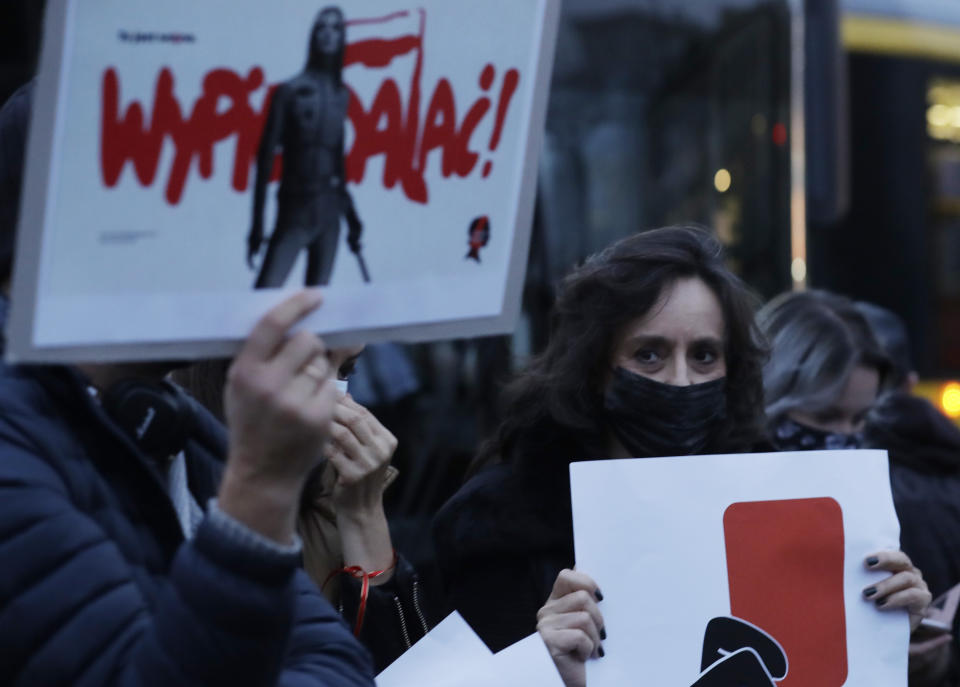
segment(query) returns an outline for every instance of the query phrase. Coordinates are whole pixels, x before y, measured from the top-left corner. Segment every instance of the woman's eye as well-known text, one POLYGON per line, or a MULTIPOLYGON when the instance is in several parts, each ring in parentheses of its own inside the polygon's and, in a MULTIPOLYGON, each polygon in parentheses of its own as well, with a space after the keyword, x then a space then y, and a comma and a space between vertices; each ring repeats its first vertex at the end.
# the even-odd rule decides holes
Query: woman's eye
POLYGON ((350 376, 354 373, 356 365, 355 361, 346 364, 340 367, 337 374, 338 379, 342 381, 348 380, 350 376))
POLYGON ((719 358, 718 352, 712 348, 704 348, 694 351, 694 359, 698 364, 705 365, 709 365, 715 363, 719 358))
POLYGON ((659 355, 654 351, 650 349, 641 349, 636 352, 635 357, 639 362, 646 364, 652 364, 659 361, 659 355))

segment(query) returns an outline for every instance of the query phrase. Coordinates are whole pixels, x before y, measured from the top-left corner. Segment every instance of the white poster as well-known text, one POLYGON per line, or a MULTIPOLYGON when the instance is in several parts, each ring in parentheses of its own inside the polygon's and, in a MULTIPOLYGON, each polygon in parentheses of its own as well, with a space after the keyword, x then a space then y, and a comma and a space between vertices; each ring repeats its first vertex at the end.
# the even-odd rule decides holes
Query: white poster
POLYGON ((343 0, 330 4, 313 0, 66 0, 49 4, 41 68, 35 97, 17 252, 9 356, 21 360, 190 356, 229 352, 267 309, 304 284, 326 289, 325 305, 306 325, 337 340, 414 339, 509 331, 515 321, 527 252, 538 159, 559 9, 559 0, 343 0))
POLYGON ((843 685, 906 686, 909 625, 906 612, 882 613, 861 595, 864 588, 890 574, 868 571, 863 560, 874 551, 899 548, 899 527, 891 498, 886 451, 812 451, 808 452, 593 461, 570 465, 577 569, 593 577, 605 595, 600 605, 606 624, 605 658, 587 664, 590 687, 639 684, 673 687, 743 685, 747 687, 839 687, 843 685))

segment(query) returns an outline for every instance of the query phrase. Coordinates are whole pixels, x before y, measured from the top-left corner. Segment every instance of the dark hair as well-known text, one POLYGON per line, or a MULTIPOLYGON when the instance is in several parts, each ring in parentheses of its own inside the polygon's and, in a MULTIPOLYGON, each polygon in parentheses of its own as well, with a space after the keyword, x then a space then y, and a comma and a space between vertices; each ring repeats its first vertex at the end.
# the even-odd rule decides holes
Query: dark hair
POLYGON ((19 212, 27 137, 30 116, 34 82, 33 80, 16 91, 0 109, 0 281, 10 278, 19 212))
POLYGON ((174 371, 171 376, 176 383, 182 387, 195 399, 215 416, 220 422, 225 422, 225 418, 223 398, 228 371, 233 360, 228 359, 217 359, 199 360, 191 365, 174 371))
POLYGON ((868 323, 849 299, 829 292, 812 290, 800 293, 781 294, 758 312, 758 321, 771 345, 771 354, 764 371, 764 385, 767 417, 773 423, 790 411, 818 412, 832 405, 843 391, 854 368, 864 366, 877 369, 882 381, 889 368, 889 361, 875 339, 868 323))
POLYGON ((504 391, 503 422, 497 434, 481 448, 476 468, 499 459, 535 469, 542 466, 526 463, 539 456, 564 467, 571 461, 599 457, 606 448, 607 428, 603 418, 603 393, 617 339, 630 322, 649 313, 665 289, 679 279, 695 277, 706 283, 720 300, 725 324, 725 355, 727 366, 727 427, 710 450, 729 452, 749 449, 761 438, 763 421, 762 370, 765 352, 754 318, 755 300, 743 283, 724 266, 721 244, 704 230, 692 227, 670 227, 643 232, 623 239, 590 258, 562 281, 552 318, 551 335, 547 348, 504 391))
POLYGON ((339 86, 343 84, 342 78, 344 55, 346 48, 346 35, 345 18, 341 9, 336 6, 327 6, 318 12, 311 29, 308 45, 308 66, 323 72, 333 73, 335 83, 339 86), (340 48, 336 55, 330 58, 317 51, 315 45, 315 38, 320 19, 323 15, 332 11, 339 15, 343 24, 342 38, 340 48))
POLYGON ((890 310, 869 302, 855 302, 854 306, 867 322, 877 342, 884 351, 890 362, 889 375, 885 381, 890 387, 897 388, 903 386, 909 376, 914 370, 910 347, 909 337, 905 323, 899 316, 890 310))

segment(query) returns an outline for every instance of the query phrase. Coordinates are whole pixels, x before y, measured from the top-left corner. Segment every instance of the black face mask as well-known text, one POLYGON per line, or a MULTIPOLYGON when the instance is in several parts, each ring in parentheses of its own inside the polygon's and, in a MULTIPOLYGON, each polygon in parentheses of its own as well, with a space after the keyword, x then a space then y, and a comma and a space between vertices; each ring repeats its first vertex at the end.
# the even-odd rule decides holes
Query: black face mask
POLYGON ((829 432, 798 423, 788 418, 783 418, 773 427, 773 440, 778 449, 786 451, 819 450, 842 450, 863 448, 864 438, 862 432, 851 434, 846 434, 835 432, 829 432))
POLYGON ((726 418, 725 378, 688 386, 674 386, 652 380, 619 367, 614 372, 604 398, 605 419, 614 434, 633 457, 675 456, 700 454, 711 447, 726 418))

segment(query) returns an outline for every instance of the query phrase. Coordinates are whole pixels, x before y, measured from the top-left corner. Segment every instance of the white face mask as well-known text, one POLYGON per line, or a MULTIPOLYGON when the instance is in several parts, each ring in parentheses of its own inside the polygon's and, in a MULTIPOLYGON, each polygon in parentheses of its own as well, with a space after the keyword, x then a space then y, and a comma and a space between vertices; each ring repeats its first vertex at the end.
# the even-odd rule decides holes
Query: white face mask
POLYGON ((340 394, 342 395, 346 395, 348 391, 348 380, 341 380, 337 379, 335 383, 340 394))

